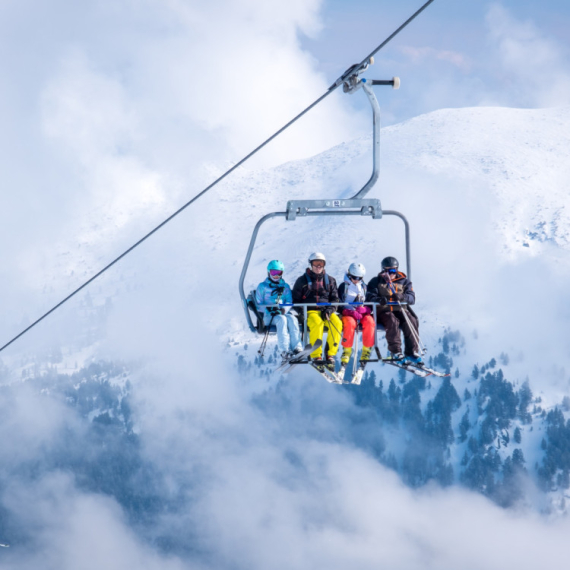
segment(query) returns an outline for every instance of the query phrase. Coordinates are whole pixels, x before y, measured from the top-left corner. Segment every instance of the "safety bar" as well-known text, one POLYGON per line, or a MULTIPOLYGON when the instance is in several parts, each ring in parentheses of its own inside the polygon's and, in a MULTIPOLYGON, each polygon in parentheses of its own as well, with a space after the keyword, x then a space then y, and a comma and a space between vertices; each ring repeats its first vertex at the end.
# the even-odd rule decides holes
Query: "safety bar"
MULTIPOLYGON (((309 333, 307 325, 307 313, 309 307, 320 306, 345 306, 349 305, 354 306, 372 306, 373 311, 372 311, 374 322, 377 323, 377 306, 403 306, 408 304, 405 302, 389 302, 385 305, 375 302, 335 302, 331 303, 327 302, 315 303, 285 303, 269 305, 259 305, 259 307, 264 309, 274 307, 278 308, 287 307, 303 307, 303 322, 304 326, 303 331, 303 341, 305 345, 309 341, 308 337, 309 333)), ((377 353, 379 352, 376 333, 374 336, 374 347, 377 353)), ((246 311, 250 324, 251 322, 251 318, 248 310, 246 307, 246 311)), ((252 323, 251 325, 252 330, 256 330, 252 323)), ((255 308, 258 308, 257 303, 255 308)))
MULTIPOLYGON (((268 308, 277 307, 318 306, 344 306, 348 305, 361 306, 367 306, 380 305, 380 303, 374 302, 335 302, 331 303, 325 302, 315 302, 311 303, 282 303, 269 305, 263 304, 258 307, 268 308)), ((389 302, 385 304, 380 306, 390 306, 407 305, 407 302, 389 302)))
MULTIPOLYGON (((250 329, 253 333, 257 330, 252 321, 247 305, 247 301, 244 289, 244 283, 251 257, 261 225, 268 220, 275 217, 282 217, 287 218, 287 212, 273 212, 264 216, 259 220, 254 228, 239 280, 239 291, 247 321, 250 329)), ((383 210, 381 216, 394 216, 398 217, 403 221, 405 229, 406 261, 406 274, 411 281, 411 264, 410 235, 409 222, 402 214, 396 211, 388 210, 383 210)), ((339 211, 313 212, 309 211, 304 216, 337 215, 362 215, 360 211, 339 211)))

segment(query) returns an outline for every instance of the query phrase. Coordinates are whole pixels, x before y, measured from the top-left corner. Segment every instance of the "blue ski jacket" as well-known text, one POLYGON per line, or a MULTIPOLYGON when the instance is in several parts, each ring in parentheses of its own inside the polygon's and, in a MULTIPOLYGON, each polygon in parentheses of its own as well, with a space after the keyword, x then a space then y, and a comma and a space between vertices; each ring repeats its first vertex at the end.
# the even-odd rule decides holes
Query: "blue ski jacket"
MULTIPOLYGON (((293 303, 291 287, 282 279, 277 283, 273 282, 269 277, 258 285, 255 294, 256 303, 258 306, 269 305, 282 304, 284 303, 289 304, 293 303)), ((284 308, 286 313, 291 307, 288 307, 284 308)), ((265 312, 269 312, 267 308, 265 312)))

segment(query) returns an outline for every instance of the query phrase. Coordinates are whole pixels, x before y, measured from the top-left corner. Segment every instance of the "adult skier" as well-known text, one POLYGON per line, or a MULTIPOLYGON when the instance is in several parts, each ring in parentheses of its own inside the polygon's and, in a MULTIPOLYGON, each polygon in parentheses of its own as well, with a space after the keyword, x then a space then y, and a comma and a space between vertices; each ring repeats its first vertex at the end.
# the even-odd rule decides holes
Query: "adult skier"
MULTIPOLYGON (((336 280, 325 272, 326 259, 324 254, 316 252, 311 254, 308 260, 310 267, 306 269, 305 273, 296 280, 292 291, 294 303, 338 303, 339 299, 336 280)), ((342 322, 338 315, 334 306, 320 307, 316 305, 307 307, 307 323, 310 333, 310 342, 313 346, 317 340, 323 338, 325 324, 328 326, 328 332, 325 355, 326 354, 325 364, 329 369, 334 370, 334 359, 340 343, 342 331, 342 322)), ((315 364, 322 364, 322 346, 321 346, 311 354, 311 358, 316 361, 315 364)))
POLYGON ((355 331, 359 323, 362 325, 362 339, 363 349, 361 355, 361 360, 368 360, 374 345, 375 324, 370 307, 362 305, 354 305, 354 303, 361 303, 365 301, 367 288, 363 280, 366 272, 365 267, 359 263, 352 263, 349 267, 343 282, 338 289, 341 302, 347 302, 346 306, 342 308, 342 319, 343 325, 341 365, 347 365, 351 357, 355 331))
POLYGON ((423 364, 419 352, 419 324, 417 316, 411 307, 415 302, 415 293, 411 283, 403 272, 399 272, 399 264, 397 258, 389 256, 382 260, 382 271, 368 283, 366 301, 379 303, 380 307, 377 310, 377 319, 385 328, 386 338, 391 359, 413 364, 423 364), (402 355, 400 329, 404 332, 404 353, 402 355))
POLYGON ((299 324, 295 315, 290 311, 290 307, 266 307, 270 305, 293 304, 291 287, 283 280, 284 264, 278 260, 273 260, 267 265, 268 277, 258 285, 255 295, 257 306, 266 306, 264 313, 264 326, 276 325, 278 341, 278 347, 283 361, 287 361, 294 355, 302 351, 302 345, 299 324))

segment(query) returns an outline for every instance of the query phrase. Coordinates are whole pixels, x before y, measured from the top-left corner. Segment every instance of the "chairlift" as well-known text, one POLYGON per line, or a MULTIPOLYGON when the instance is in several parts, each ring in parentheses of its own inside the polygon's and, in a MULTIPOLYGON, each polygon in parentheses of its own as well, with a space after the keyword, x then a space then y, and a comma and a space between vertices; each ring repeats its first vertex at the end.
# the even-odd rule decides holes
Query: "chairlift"
MULTIPOLYGON (((407 275, 411 278, 410 234, 409 223, 402 213, 392 210, 382 210, 380 199, 370 199, 364 198, 379 178, 380 154, 380 108, 372 86, 389 85, 396 89, 400 88, 400 81, 398 77, 388 80, 368 80, 360 75, 374 62, 372 56, 366 65, 354 73, 348 76, 343 84, 343 92, 351 94, 362 88, 372 106, 373 118, 373 168, 371 176, 362 189, 349 199, 303 200, 288 200, 285 212, 273 212, 265 215, 257 223, 253 231, 248 250, 244 262, 239 282, 239 290, 249 328, 253 332, 261 335, 277 333, 275 325, 268 328, 263 321, 265 305, 261 307, 257 305, 254 289, 246 296, 244 290, 244 282, 260 228, 264 223, 273 218, 282 217, 288 222, 295 222, 300 218, 319 216, 360 216, 380 221, 384 216, 395 216, 401 219, 404 225, 406 264, 407 275)), ((315 306, 315 303, 296 303, 290 305, 302 310, 302 330, 304 342, 308 342, 307 313, 307 306, 315 306)), ((363 303, 372 306, 374 320, 378 323, 376 316, 376 303, 363 303)), ((379 360, 370 359, 370 362, 379 361, 380 355, 375 334, 375 350, 379 360)), ((347 303, 319 303, 324 306, 345 305, 347 303)), ((283 307, 284 305, 272 305, 283 307)))

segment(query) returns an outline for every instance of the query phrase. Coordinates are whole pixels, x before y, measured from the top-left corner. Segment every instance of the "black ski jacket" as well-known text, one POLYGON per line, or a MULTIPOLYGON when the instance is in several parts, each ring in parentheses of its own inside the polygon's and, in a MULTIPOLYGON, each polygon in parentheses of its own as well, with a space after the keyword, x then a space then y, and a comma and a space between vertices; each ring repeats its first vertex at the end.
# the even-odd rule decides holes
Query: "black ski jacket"
MULTIPOLYGON (((388 282, 381 272, 376 277, 372 278, 368 284, 367 289, 366 301, 379 303, 381 297, 385 297, 390 302, 396 302, 397 298, 394 294, 388 282)), ((415 304, 415 293, 411 283, 403 272, 398 272, 396 278, 392 281, 392 285, 396 293, 402 294, 401 302, 405 302, 409 306, 415 304)), ((400 310, 399 305, 377 306, 377 312, 396 311, 400 310)), ((409 311, 414 314, 412 310, 409 311)))
MULTIPOLYGON (((304 274, 297 279, 292 289, 293 299, 293 303, 324 303, 339 302, 339 298, 336 281, 335 279, 324 272, 320 275, 315 274, 313 271, 307 268, 304 274)), ((321 310, 325 307, 309 306, 307 310, 321 310)))

